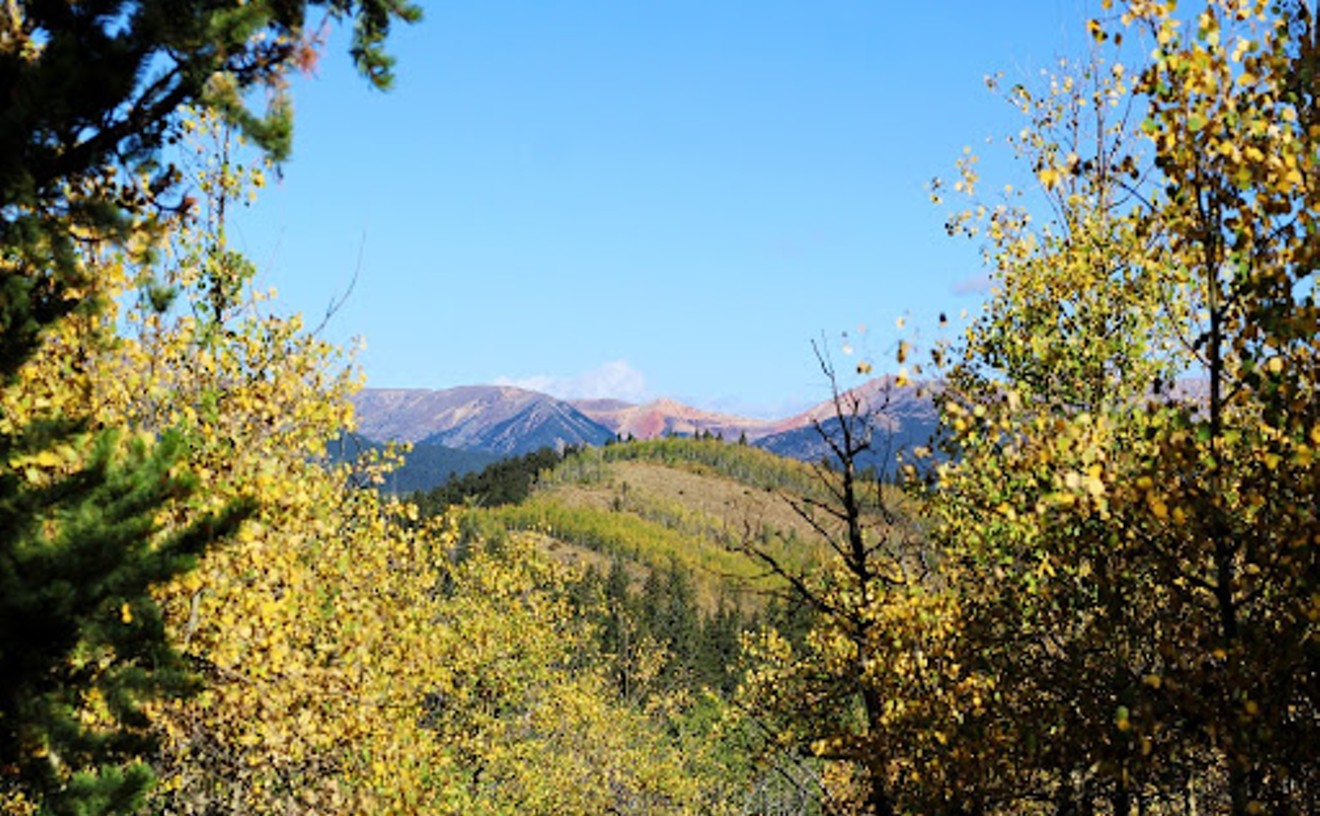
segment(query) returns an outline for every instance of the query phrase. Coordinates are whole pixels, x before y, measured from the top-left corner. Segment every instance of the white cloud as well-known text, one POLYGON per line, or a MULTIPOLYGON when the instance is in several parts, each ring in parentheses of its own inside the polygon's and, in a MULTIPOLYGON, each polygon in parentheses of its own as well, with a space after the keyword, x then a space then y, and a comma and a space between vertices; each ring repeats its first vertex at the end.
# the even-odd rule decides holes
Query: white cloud
POLYGON ((988 293, 992 287, 991 277, 985 273, 975 273, 955 283, 952 288, 953 293, 959 295, 988 293))
POLYGON ((513 386, 543 392, 562 399, 577 398, 611 398, 634 402, 644 401, 646 394, 645 376, 623 360, 608 361, 594 369, 566 376, 540 374, 522 378, 497 378, 496 384, 513 386))

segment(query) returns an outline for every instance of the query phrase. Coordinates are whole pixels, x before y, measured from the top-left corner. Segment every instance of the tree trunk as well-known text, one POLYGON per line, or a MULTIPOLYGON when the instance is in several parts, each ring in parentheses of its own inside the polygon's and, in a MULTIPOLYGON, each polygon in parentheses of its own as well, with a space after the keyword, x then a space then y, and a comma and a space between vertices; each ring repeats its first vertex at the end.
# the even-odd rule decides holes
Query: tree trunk
MULTIPOLYGON (((886 788, 883 758, 867 757, 866 767, 868 775, 867 784, 867 811, 872 816, 894 816, 896 810, 886 788)), ((879 729, 883 706, 879 696, 874 689, 865 688, 862 695, 869 733, 876 733, 879 729)))

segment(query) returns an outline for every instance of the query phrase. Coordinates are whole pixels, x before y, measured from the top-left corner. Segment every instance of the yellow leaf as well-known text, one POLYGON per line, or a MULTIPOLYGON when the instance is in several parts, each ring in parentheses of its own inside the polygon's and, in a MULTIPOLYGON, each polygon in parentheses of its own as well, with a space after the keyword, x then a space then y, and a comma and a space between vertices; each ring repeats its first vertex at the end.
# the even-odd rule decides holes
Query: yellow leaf
POLYGON ((54 467, 61 464, 61 457, 54 451, 49 449, 45 449, 36 454, 31 460, 35 464, 42 467, 54 467))
POLYGON ((1043 557, 1038 568, 1038 572, 1049 577, 1054 577, 1056 573, 1048 557, 1043 557))

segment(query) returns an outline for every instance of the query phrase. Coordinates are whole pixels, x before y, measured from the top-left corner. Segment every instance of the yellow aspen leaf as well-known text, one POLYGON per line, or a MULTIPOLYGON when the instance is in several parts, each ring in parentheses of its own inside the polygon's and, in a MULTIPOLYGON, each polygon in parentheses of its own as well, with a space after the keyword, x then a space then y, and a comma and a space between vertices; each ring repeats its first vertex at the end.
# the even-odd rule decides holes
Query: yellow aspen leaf
POLYGON ((1094 498, 1099 498, 1105 494, 1106 490, 1105 482, 1096 476, 1088 475, 1084 480, 1084 487, 1086 492, 1094 498))
POLYGON ((1038 567, 1038 573, 1050 577, 1057 575, 1048 555, 1042 558, 1038 567))
POLYGON ((1158 520, 1163 521, 1167 520, 1169 516, 1169 510, 1167 504, 1161 499, 1157 497, 1150 499, 1149 504, 1152 513, 1158 520))

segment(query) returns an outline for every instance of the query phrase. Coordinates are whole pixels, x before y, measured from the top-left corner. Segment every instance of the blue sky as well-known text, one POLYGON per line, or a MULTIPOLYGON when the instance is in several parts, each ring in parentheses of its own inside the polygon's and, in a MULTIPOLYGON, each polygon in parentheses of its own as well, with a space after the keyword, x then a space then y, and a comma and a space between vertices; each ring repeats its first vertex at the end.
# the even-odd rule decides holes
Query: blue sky
POLYGON ((944 236, 945 207, 930 205, 926 186, 934 175, 949 176, 965 145, 986 154, 985 173, 997 186, 1026 179, 986 138, 1018 131, 1023 122, 983 85, 988 72, 1026 81, 1086 47, 1085 20, 1099 4, 1082 0, 879 2, 731 2, 496 2, 427 4, 423 23, 397 31, 398 84, 388 95, 372 91, 352 71, 337 32, 314 78, 296 81, 296 148, 279 181, 233 224, 233 237, 257 262, 285 309, 303 311, 314 324, 350 283, 361 256, 357 285, 326 331, 333 340, 366 339, 360 361, 372 387, 438 387, 511 381, 570 396, 671 397, 709 408, 765 415, 784 415, 827 395, 809 344, 823 336, 838 354, 841 332, 882 371, 891 369, 897 317, 929 334, 940 312, 974 311, 986 294, 975 245, 944 236))

